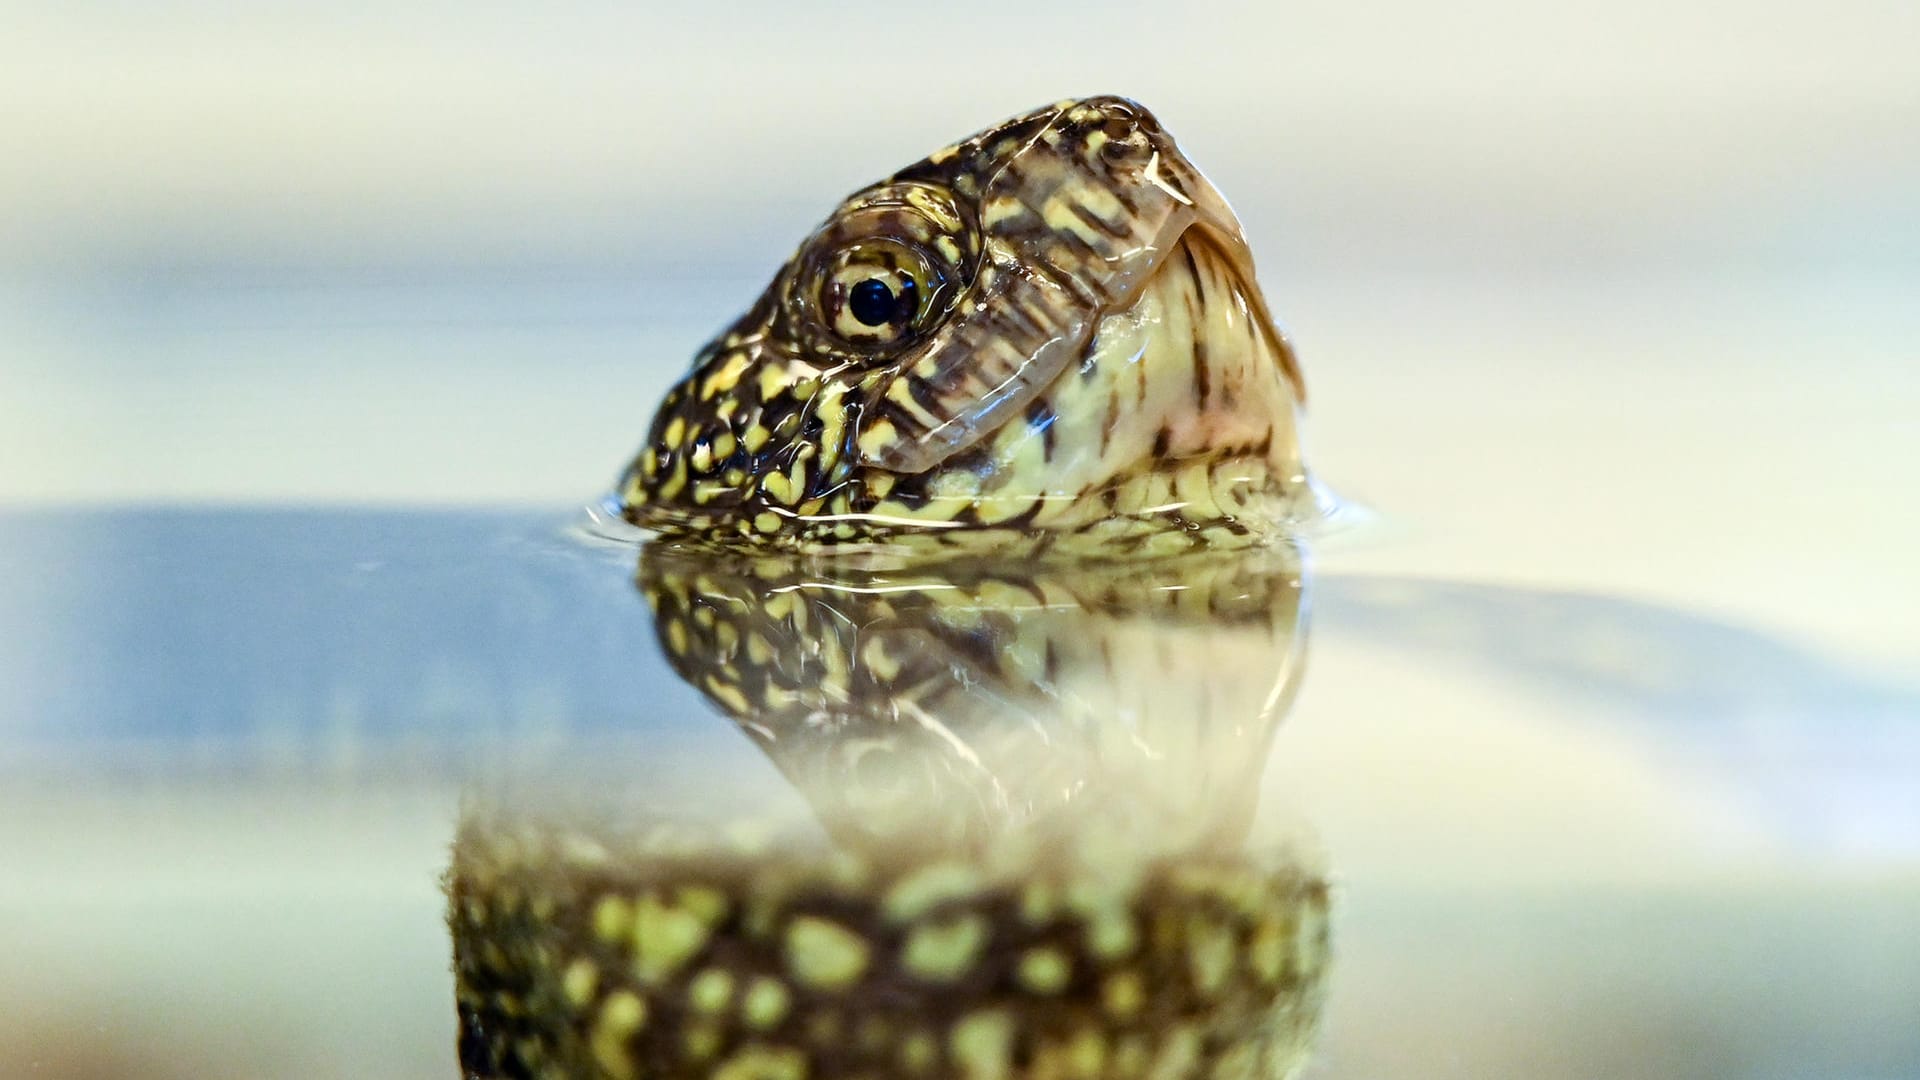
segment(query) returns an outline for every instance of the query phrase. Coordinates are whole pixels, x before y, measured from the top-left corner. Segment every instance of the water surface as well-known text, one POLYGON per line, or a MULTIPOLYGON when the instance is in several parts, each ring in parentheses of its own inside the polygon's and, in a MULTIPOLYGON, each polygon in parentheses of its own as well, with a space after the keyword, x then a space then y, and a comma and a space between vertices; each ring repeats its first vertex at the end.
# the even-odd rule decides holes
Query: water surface
MULTIPOLYGON (((180 1075, 453 1075, 455 1024, 440 886, 464 791, 548 791, 588 776, 597 792, 680 787, 681 805, 708 794, 818 823, 819 800, 671 661, 637 579, 636 550, 582 538, 568 512, 184 510, 8 513, 0 522, 8 573, 0 592, 10 631, 0 670, 6 682, 0 948, 12 961, 0 1064, 70 1075, 151 1075, 155 1057, 180 1075)), ((1195 684, 1288 683, 1256 766, 1249 835, 1281 844, 1331 877, 1333 959, 1311 1076, 1902 1076, 1920 1073, 1920 919, 1920 758, 1915 687, 1747 627, 1628 598, 1363 573, 1338 550, 1302 565, 1294 614, 1307 662, 1281 679, 1290 647, 1260 657, 1219 647, 1195 684)), ((1054 717, 1114 706, 1062 682, 1044 695, 1054 717)), ((1162 622, 1135 634, 1140 658, 1180 656, 1162 622)))

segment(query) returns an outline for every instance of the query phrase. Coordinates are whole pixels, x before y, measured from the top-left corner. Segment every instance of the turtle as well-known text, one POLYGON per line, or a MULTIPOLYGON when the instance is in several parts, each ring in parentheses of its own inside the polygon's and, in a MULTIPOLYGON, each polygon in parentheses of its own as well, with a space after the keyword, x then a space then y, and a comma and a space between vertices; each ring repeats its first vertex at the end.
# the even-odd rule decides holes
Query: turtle
POLYGON ((1129 98, 1101 96, 1046 105, 948 146, 845 199, 803 242, 745 314, 705 346, 666 395, 609 501, 618 516, 652 534, 635 576, 668 664, 773 762, 812 812, 811 828, 768 820, 702 789, 694 798, 651 797, 633 778, 569 783, 574 802, 473 798, 464 809, 447 878, 462 1067, 470 1077, 856 1078, 1282 1077, 1305 1064, 1328 972, 1328 885, 1310 859, 1246 849, 1258 780, 1299 671, 1304 563, 1293 537, 1327 505, 1301 460, 1298 417, 1305 391, 1293 350, 1267 310, 1238 218, 1149 111, 1129 98))

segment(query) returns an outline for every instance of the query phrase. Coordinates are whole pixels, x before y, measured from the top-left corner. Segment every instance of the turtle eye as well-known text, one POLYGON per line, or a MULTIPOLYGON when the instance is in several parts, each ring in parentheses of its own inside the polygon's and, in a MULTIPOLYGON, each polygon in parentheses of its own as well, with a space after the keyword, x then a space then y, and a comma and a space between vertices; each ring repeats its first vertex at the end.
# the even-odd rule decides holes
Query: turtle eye
POLYGON ((911 245, 888 239, 873 239, 850 246, 831 258, 818 300, 823 320, 835 336, 852 345, 864 348, 884 347, 905 340, 924 327, 930 297, 941 281, 931 261, 911 245))
POLYGON ((892 282, 883 277, 867 278, 851 288, 849 293, 848 312, 861 324, 868 327, 880 327, 896 321, 904 313, 910 319, 918 287, 913 277, 896 275, 892 282))

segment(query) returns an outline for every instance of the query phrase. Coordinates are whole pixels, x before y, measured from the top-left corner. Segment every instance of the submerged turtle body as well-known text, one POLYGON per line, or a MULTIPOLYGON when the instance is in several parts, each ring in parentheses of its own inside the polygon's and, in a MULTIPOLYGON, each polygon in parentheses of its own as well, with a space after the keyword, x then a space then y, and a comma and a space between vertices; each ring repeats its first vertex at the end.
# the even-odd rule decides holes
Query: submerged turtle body
POLYGON ((795 547, 930 537, 946 545, 978 544, 981 532, 1141 543, 1154 536, 1271 534, 1317 509, 1300 457, 1294 416, 1303 393, 1299 370, 1255 283, 1251 257, 1232 211, 1147 111, 1127 99, 1103 97, 1045 107, 973 136, 851 196, 805 241, 746 315, 699 353, 690 372, 665 395, 645 444, 618 486, 620 510, 632 523, 679 536, 795 547))
POLYGON ((1194 853, 1147 861, 1033 857, 998 864, 959 857, 875 862, 853 854, 829 858, 756 839, 642 828, 588 833, 572 822, 548 829, 469 816, 456 843, 450 890, 465 1074, 475 1080, 860 1080, 865 1077, 970 1080, 1291 1080, 1308 1060, 1326 987, 1329 894, 1325 880, 1294 865, 1230 853, 1194 853))

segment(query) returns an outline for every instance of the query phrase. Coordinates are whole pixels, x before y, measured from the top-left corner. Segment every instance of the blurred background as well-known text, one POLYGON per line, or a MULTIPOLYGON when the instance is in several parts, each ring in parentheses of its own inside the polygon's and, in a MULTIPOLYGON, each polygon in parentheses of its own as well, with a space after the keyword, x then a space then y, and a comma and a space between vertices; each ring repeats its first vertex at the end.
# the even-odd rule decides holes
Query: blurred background
MULTIPOLYGON (((1920 508, 1920 7, 1909 0, 1686 0, 1035 4, 242 4, 0 3, 0 513, 55 513, 1 533, 0 738, 46 737, 54 701, 120 718, 143 701, 86 674, 104 656, 135 686, 187 693, 278 679, 180 660, 205 643, 276 631, 272 559, 177 568, 202 543, 192 528, 90 536, 89 508, 200 516, 286 509, 508 508, 561 516, 602 493, 637 445, 660 391, 843 194, 1001 117, 1061 97, 1118 91, 1148 104, 1241 212, 1269 296, 1305 363, 1311 459, 1327 482, 1377 517, 1328 545, 1324 633, 1284 775, 1345 874, 1350 925, 1324 1071, 1331 1075, 1912 1076, 1920 1066, 1909 1003, 1920 993, 1920 738, 1920 508), (132 663, 177 632, 174 683, 132 663), (1412 588, 1420 622, 1368 591, 1379 580, 1412 588), (1535 612, 1584 613, 1569 635, 1535 612)), ((0 1076, 57 1063, 70 1076, 179 1075, 451 1075, 451 1010, 434 883, 455 791, 449 783, 223 788, 216 755, 187 784, 103 788, 54 769, 0 797, 0 968, 37 973, 0 992, 0 1076)), ((333 613, 340 659, 398 624, 333 613)), ((320 703, 345 731, 381 718, 335 696, 320 703)), ((437 610, 424 591, 399 604, 422 634, 437 610)))

